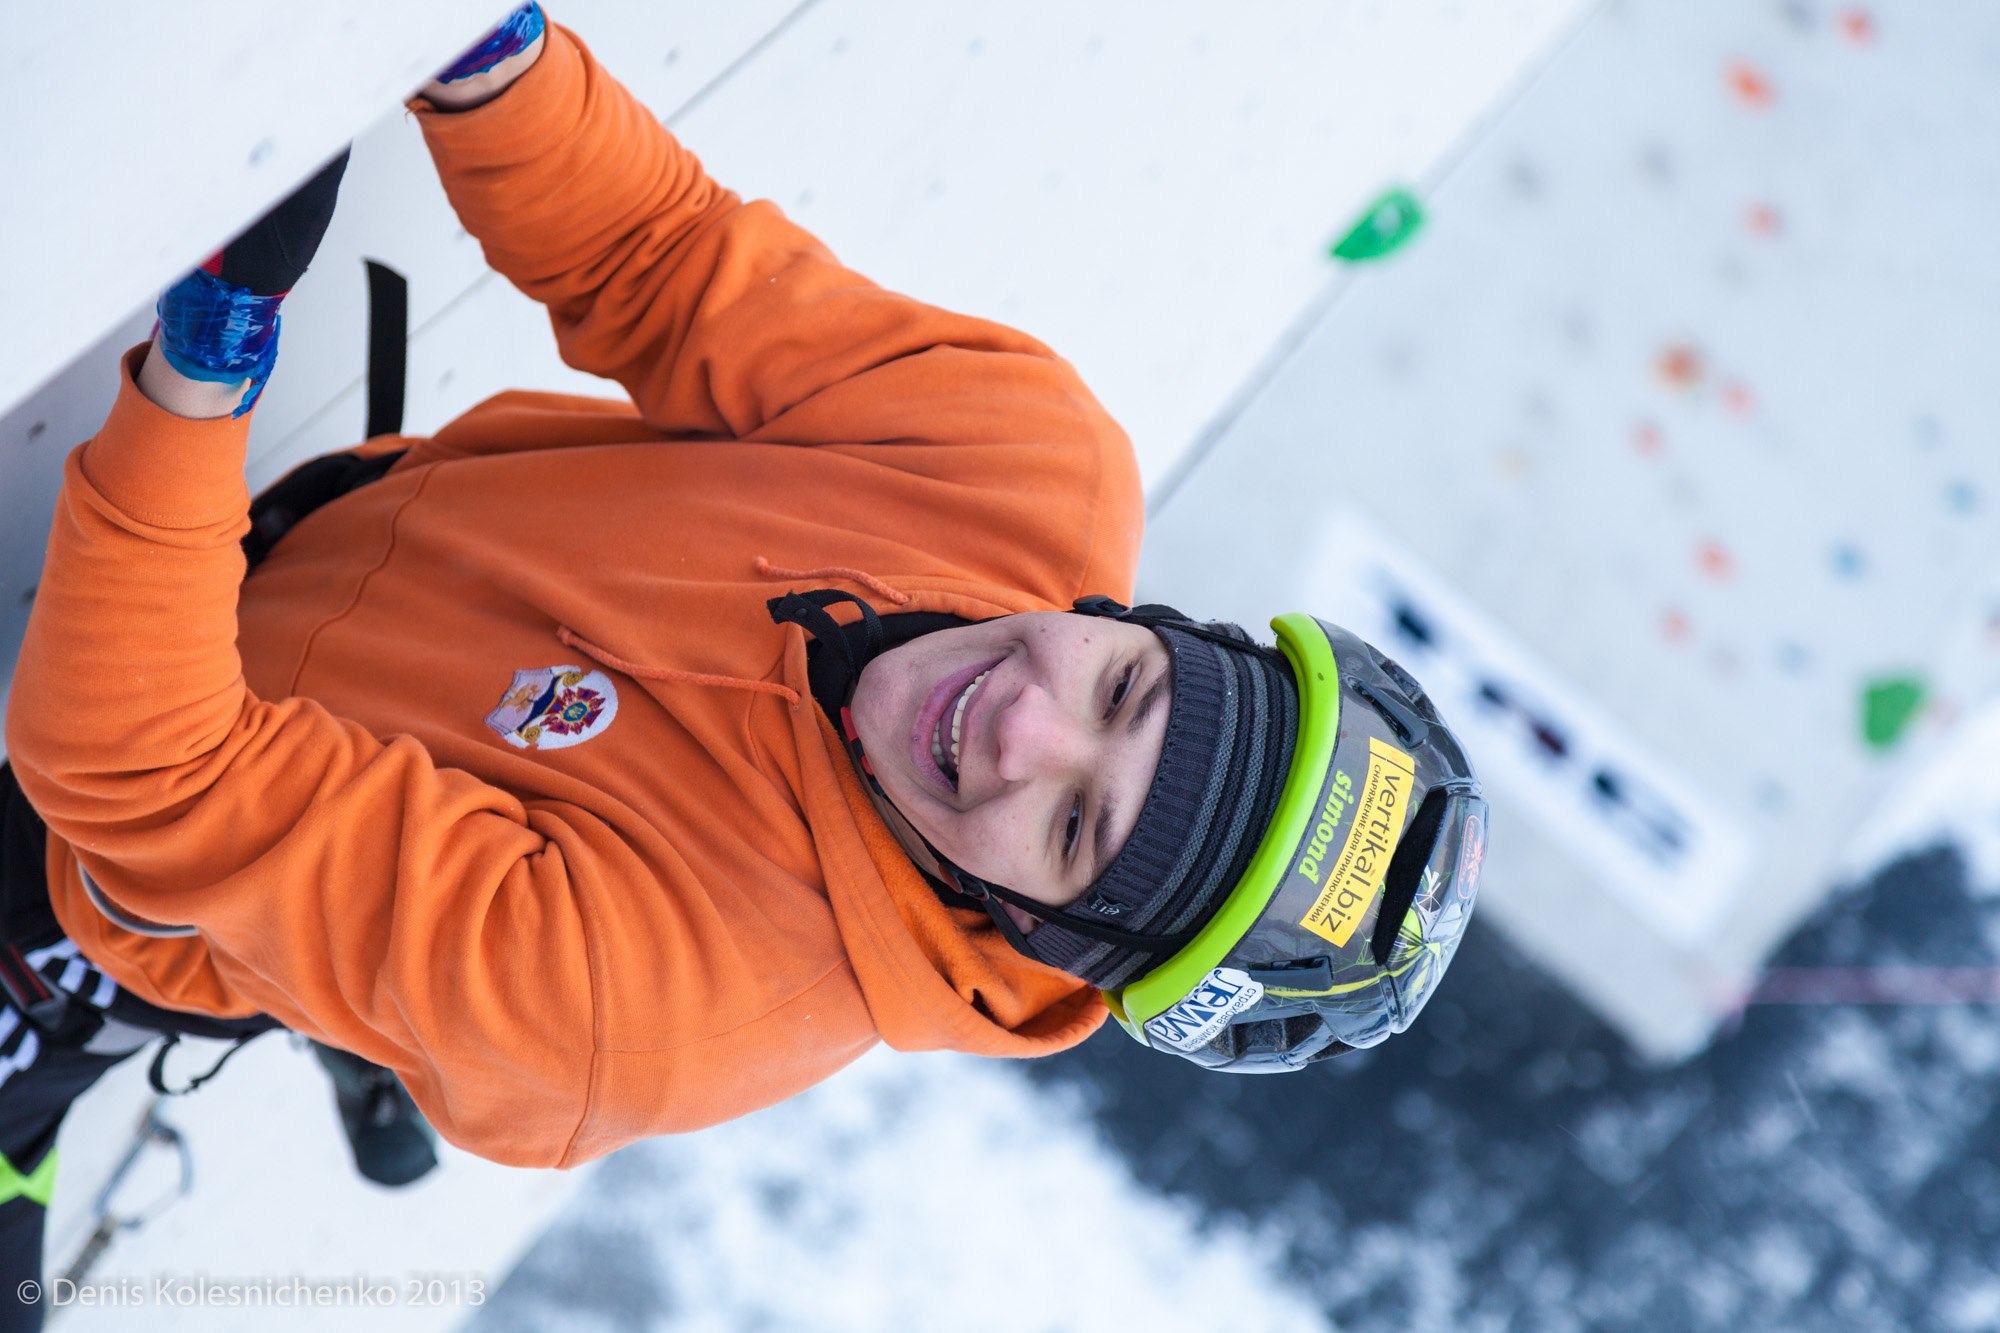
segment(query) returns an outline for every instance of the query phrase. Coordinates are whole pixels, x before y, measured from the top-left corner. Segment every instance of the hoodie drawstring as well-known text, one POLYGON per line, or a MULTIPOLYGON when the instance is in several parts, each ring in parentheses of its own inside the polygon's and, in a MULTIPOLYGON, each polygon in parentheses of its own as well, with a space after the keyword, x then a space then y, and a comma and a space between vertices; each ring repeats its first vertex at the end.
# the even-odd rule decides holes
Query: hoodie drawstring
POLYGON ((896 606, 907 605, 911 600, 910 595, 899 590, 878 577, 856 568, 836 566, 830 566, 813 569, 796 569, 775 565, 762 555, 755 557, 755 570, 761 576, 777 580, 794 580, 843 579, 860 585, 896 606))
MULTIPOLYGON (((606 666, 633 678, 702 686, 742 689, 776 696, 795 706, 802 697, 797 690, 776 682, 661 667, 649 667, 627 660, 578 635, 567 626, 557 626, 557 637, 562 643, 606 666)), ((779 580, 841 579, 859 584, 895 606, 908 605, 912 596, 861 569, 836 566, 813 569, 795 569, 779 566, 760 555, 753 560, 756 572, 763 577, 779 580)), ((879 640, 879 627, 866 603, 841 593, 836 599, 857 602, 873 631, 874 640, 879 640)), ((808 614, 815 612, 825 621, 822 629, 831 630, 834 624, 818 605, 806 604, 808 614)), ((773 609, 788 598, 772 600, 773 609)), ((773 616, 782 624, 790 618, 773 616)))

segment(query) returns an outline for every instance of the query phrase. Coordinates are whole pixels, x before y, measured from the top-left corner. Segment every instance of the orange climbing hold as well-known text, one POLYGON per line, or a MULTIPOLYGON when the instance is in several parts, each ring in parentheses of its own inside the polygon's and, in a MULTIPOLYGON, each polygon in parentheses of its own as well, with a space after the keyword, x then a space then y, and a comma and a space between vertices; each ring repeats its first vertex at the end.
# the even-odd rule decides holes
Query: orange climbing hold
POLYGON ((1750 62, 1739 60, 1730 63, 1726 71, 1728 85, 1738 101, 1747 107, 1758 110, 1767 109, 1776 102, 1775 88, 1763 71, 1750 62))
POLYGON ((1721 394, 1721 400, 1725 410, 1736 416, 1748 416, 1754 408, 1754 396, 1749 388, 1741 382, 1731 382, 1724 387, 1721 394))
POLYGON ((1703 542, 1698 551, 1698 564, 1705 575, 1717 581, 1727 581, 1734 576, 1735 568, 1733 557, 1727 548, 1715 541, 1703 542))
POLYGON ((1705 371, 1703 357, 1697 348, 1685 344, 1672 344, 1662 349, 1656 362, 1656 370, 1661 379, 1671 387, 1684 390, 1696 387, 1702 381, 1705 371))
POLYGON ((1871 14, 1863 8, 1850 8, 1839 14, 1838 25, 1844 37, 1855 46, 1872 45, 1877 34, 1876 26, 1871 14))
POLYGON ((1764 203, 1756 203, 1746 209, 1744 217, 1745 226, 1752 234, 1762 237, 1776 236, 1782 229, 1782 218, 1774 208, 1764 203))

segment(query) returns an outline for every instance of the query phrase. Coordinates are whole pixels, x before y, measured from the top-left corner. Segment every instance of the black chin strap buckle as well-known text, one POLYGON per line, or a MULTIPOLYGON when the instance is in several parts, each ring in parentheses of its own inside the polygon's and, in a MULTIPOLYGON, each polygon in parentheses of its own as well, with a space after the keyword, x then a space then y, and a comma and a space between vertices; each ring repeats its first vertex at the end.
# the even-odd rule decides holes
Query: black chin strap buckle
POLYGON ((967 873, 939 857, 940 866, 944 869, 956 892, 962 896, 982 904, 990 902, 993 898, 990 886, 984 881, 967 873))
POLYGON ((766 604, 771 619, 777 624, 796 623, 816 640, 840 654, 852 676, 856 676, 882 648, 885 635, 878 615, 868 603, 855 595, 834 589, 821 589, 804 592, 792 592, 768 600, 766 604), (852 603, 859 609, 864 637, 863 654, 858 660, 827 608, 840 603, 852 603))

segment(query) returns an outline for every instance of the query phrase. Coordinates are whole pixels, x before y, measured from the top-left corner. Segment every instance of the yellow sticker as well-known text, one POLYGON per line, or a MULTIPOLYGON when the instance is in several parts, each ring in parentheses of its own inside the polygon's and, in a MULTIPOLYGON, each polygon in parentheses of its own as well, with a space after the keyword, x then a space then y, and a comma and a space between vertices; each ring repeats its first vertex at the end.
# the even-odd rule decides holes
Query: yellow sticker
POLYGON ((1322 891, 1299 924, 1338 947, 1345 947, 1380 889, 1401 835, 1414 783, 1414 762, 1409 755, 1378 738, 1370 737, 1367 769, 1344 846, 1325 876, 1322 891))

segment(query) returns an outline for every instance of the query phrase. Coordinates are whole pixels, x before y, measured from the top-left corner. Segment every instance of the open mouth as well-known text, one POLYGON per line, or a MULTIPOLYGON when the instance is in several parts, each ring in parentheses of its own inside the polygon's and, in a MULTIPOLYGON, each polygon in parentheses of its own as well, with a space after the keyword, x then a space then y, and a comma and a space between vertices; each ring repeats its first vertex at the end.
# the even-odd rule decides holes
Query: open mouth
POLYGON ((964 718, 971 699, 990 673, 990 669, 979 673, 958 695, 951 705, 942 712, 934 725, 930 741, 931 758, 955 791, 958 786, 960 769, 961 745, 964 718))

